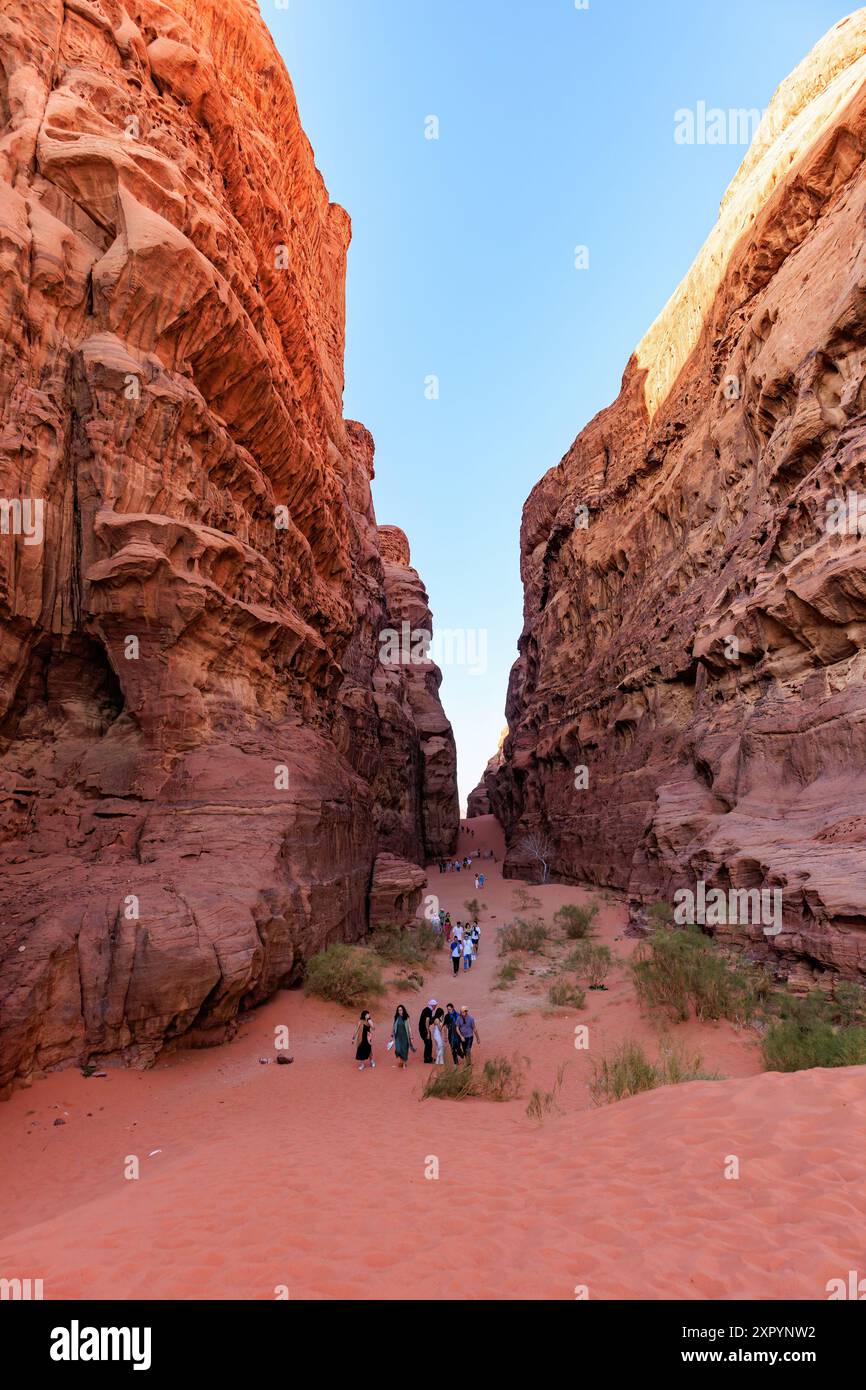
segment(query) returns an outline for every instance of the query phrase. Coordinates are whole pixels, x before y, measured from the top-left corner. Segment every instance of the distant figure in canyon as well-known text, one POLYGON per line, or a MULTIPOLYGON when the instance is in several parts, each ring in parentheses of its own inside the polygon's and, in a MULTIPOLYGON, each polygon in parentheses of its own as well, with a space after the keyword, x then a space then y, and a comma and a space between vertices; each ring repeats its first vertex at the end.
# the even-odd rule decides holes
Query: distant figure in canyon
POLYGON ((399 1069, 405 1069, 408 1065, 409 1051, 416 1051, 412 1037, 408 1013, 404 1005, 400 1004, 396 1009, 392 1031, 392 1041, 399 1069))
POLYGON ((352 1040, 353 1044, 357 1044, 356 1051, 356 1060, 359 1064, 359 1070, 363 1071, 368 1060, 372 1069, 376 1067, 375 1061, 372 1056, 372 1036, 375 1025, 368 1010, 363 1010, 354 1031, 352 1040))

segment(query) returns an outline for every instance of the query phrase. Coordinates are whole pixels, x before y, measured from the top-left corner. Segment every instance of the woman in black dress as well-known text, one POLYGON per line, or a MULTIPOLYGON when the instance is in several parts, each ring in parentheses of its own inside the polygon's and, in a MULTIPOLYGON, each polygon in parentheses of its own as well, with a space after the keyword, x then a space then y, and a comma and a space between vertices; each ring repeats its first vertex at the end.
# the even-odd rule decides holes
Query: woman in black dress
POLYGON ((356 1025, 352 1041, 357 1044, 356 1051, 356 1060, 359 1064, 359 1070, 363 1070, 368 1060, 370 1065, 374 1069, 376 1064, 372 1057, 372 1035, 375 1026, 369 1011, 363 1010, 356 1025))

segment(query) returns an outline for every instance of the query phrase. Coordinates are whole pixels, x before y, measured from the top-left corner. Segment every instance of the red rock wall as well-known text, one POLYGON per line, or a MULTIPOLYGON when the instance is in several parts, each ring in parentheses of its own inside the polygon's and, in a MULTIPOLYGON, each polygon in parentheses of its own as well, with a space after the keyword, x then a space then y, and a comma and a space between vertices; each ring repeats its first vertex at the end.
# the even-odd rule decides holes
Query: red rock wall
POLYGON ((862 10, 830 32, 778 92, 722 207, 718 223, 688 276, 628 363, 619 398, 581 433, 564 459, 532 491, 524 510, 521 540, 526 619, 509 688, 504 766, 487 772, 484 785, 507 830, 511 873, 534 867, 521 841, 531 832, 551 840, 554 875, 627 889, 637 910, 701 879, 721 887, 778 887, 783 893, 784 932, 770 940, 759 925, 726 928, 731 938, 787 968, 799 959, 856 973, 866 971, 866 538, 827 531, 828 502, 854 489, 866 501, 866 19, 862 10))
POLYGON ((264 998, 326 941, 364 932, 375 857, 380 848, 419 858, 444 812, 424 806, 427 725, 413 724, 414 681, 389 670, 401 709, 402 767, 392 786, 377 753, 389 721, 381 709, 376 635, 389 603, 370 496, 372 440, 342 418, 345 259, 351 230, 346 212, 330 202, 300 123, 289 78, 252 0, 120 4, 118 0, 12 0, 0 21, 0 499, 44 502, 44 540, 0 533, 0 1090, 39 1067, 98 1054, 150 1061, 170 1039, 218 1040, 242 1008, 264 998), (404 795, 407 761, 416 771, 413 793, 404 795))

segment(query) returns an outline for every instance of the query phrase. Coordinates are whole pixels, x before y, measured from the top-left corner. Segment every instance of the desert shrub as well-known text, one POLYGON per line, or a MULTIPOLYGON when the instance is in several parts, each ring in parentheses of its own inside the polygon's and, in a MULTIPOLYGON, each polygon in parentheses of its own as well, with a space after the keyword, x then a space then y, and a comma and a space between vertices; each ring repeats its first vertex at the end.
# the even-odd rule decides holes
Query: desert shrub
POLYGON ((419 947, 427 957, 434 952, 442 950, 444 946, 444 930, 436 931, 431 923, 425 919, 420 922, 417 928, 409 928, 410 932, 414 931, 419 947))
POLYGON ((429 922, 422 921, 416 926, 406 928, 391 924, 381 925, 372 932, 368 940, 370 946, 382 960, 389 964, 397 964, 406 966, 423 964, 428 957, 443 945, 443 933, 436 933, 429 922))
POLYGON ((661 1086, 697 1080, 719 1079, 717 1073, 706 1073, 701 1070, 702 1057, 698 1054, 686 1054, 677 1047, 663 1047, 658 1060, 654 1062, 649 1059, 640 1044, 632 1040, 625 1040, 609 1056, 595 1062, 589 1088, 593 1102, 597 1105, 626 1098, 661 1086))
POLYGON ((866 1028, 861 1024, 837 1022, 841 1012, 850 1017, 852 1001, 843 995, 843 1002, 829 999, 818 990, 804 998, 781 996, 775 1001, 781 1016, 771 1023, 762 1041, 765 1066, 768 1070, 786 1072, 819 1067, 834 1067, 866 1064, 866 1028))
POLYGON ((651 1009, 657 1008, 667 1012, 674 1020, 685 1021, 692 1011, 701 1020, 726 1018, 734 1020, 744 1020, 754 1013, 760 991, 757 979, 747 971, 734 969, 699 930, 682 929, 670 931, 660 930, 639 946, 632 961, 634 983, 640 1003, 651 1009))
POLYGON ((385 991, 378 967, 363 950, 340 943, 334 943, 307 961, 304 985, 306 993, 348 1006, 356 1006, 385 991))
POLYGON ((527 1117, 541 1122, 547 1116, 559 1110, 558 1097, 562 1087, 566 1065, 564 1062, 558 1069, 552 1089, 546 1093, 537 1089, 533 1090, 526 1109, 527 1117))
POLYGON ((564 968, 574 972, 587 981, 589 988, 599 988, 606 978, 612 965, 612 954, 609 946, 595 945, 584 941, 573 950, 564 963, 564 968))
POLYGON ((422 1098, 453 1099, 457 1100, 476 1095, 474 1072, 472 1066, 447 1064, 445 1066, 426 1069, 427 1075, 422 1098))
POLYGON ((565 905, 558 909, 554 916, 554 921, 563 929, 566 938, 572 940, 583 939, 590 934, 594 921, 598 914, 599 909, 596 903, 584 906, 573 904, 565 905))
POLYGON ((464 906, 470 917, 474 921, 480 920, 481 915, 486 909, 486 904, 482 903, 476 898, 472 898, 464 901, 464 906))
POLYGON ((425 977, 419 970, 414 969, 402 973, 394 978, 393 984, 402 989, 406 989, 416 992, 423 987, 425 977))
POLYGON ((515 889, 514 895, 514 899, 516 907, 520 912, 525 913, 532 911, 536 911, 541 908, 541 899, 530 892, 523 884, 515 889))
POLYGON ((524 1077, 523 1066, 520 1060, 516 1057, 510 1060, 502 1056, 496 1056, 485 1061, 481 1074, 479 1094, 496 1101, 504 1101, 517 1098, 522 1090, 524 1077))
POLYGON ((472 1066, 471 1061, 455 1066, 449 1062, 443 1067, 436 1067, 427 1075, 422 1098, 463 1099, 470 1097, 501 1101, 505 1101, 517 1098, 522 1090, 524 1077, 523 1064, 519 1058, 508 1059, 502 1056, 495 1056, 484 1062, 483 1067, 472 1066))
POLYGON ((565 980, 558 980, 549 988, 548 999, 552 1006, 559 1007, 582 1008, 585 1003, 585 991, 578 985, 572 984, 565 980))
POLYGON ((527 920, 518 919, 513 923, 501 929, 499 941, 499 947, 501 955, 516 951, 525 951, 535 954, 540 954, 550 935, 547 925, 540 919, 527 920))
POLYGON ((648 907, 647 914, 647 918, 648 922, 652 928, 657 929, 664 926, 673 925, 674 919, 674 915, 673 910, 669 904, 661 902, 655 902, 648 907))
POLYGON ((831 1005, 833 1021, 845 1026, 866 1023, 866 991, 859 985, 851 981, 838 980, 834 986, 831 1005))
POLYGON ((612 954, 609 947, 604 946, 593 946, 587 953, 585 969, 585 975, 589 989, 598 989, 602 987, 612 965, 612 954))
POLYGON ((508 988, 516 979, 520 971, 518 964, 512 960, 507 960, 501 967, 495 980, 493 987, 500 990, 508 988))

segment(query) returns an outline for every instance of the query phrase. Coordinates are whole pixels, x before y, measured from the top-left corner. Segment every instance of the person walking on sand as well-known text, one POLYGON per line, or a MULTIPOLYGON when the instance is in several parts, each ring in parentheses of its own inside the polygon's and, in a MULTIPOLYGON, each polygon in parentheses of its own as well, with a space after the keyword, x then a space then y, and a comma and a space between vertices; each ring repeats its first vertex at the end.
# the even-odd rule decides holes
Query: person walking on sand
POLYGON ((423 1062, 430 1065, 433 1060, 433 1043, 430 1031, 430 1024, 438 1002, 432 998, 422 1011, 419 1020, 419 1035, 423 1045, 423 1062))
POLYGON ((453 1003, 448 1002, 444 1019, 453 1061, 455 1065, 459 1064, 463 1054, 461 1039, 457 1031, 457 1023, 459 1015, 453 1003))
POLYGON ((444 1012, 441 1007, 437 1007, 431 1023, 431 1033, 434 1051, 433 1064, 439 1066, 444 1066, 444 1043, 445 1039, 444 1022, 444 1012))
POLYGON ((372 1056, 372 1036, 375 1025, 368 1010, 363 1010, 354 1031, 352 1041, 356 1045, 356 1060, 359 1064, 359 1070, 363 1071, 368 1060, 371 1068, 375 1069, 376 1063, 372 1056))
POLYGON ((470 935, 474 949, 474 953, 477 958, 480 941, 480 928, 477 921, 473 923, 470 935))
POLYGON ((456 1022, 456 1030, 460 1040, 463 1053, 467 1060, 471 1061, 472 1048, 475 1043, 480 1044, 480 1039, 474 1017, 468 1012, 468 1006, 462 1006, 456 1022))
POLYGON ((462 950, 462 946, 455 929, 452 939, 451 946, 451 953, 453 972, 455 976, 459 973, 462 950))
POLYGON ((472 951, 473 953, 471 934, 467 931, 464 936, 463 945, 463 963, 464 971, 471 969, 472 961, 472 951))
POLYGON ((396 1008, 392 1033, 392 1040, 399 1069, 405 1069, 408 1065, 409 1051, 416 1052, 411 1032, 411 1026, 406 1008, 401 1004, 396 1008))

